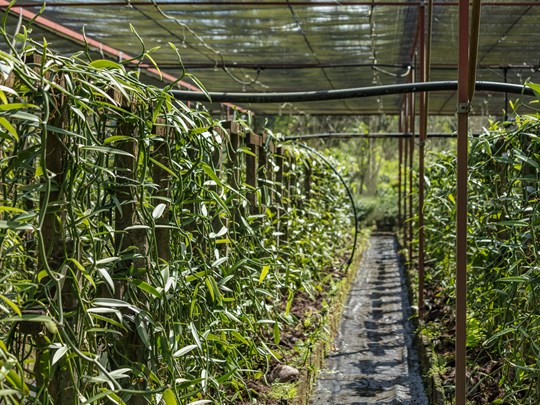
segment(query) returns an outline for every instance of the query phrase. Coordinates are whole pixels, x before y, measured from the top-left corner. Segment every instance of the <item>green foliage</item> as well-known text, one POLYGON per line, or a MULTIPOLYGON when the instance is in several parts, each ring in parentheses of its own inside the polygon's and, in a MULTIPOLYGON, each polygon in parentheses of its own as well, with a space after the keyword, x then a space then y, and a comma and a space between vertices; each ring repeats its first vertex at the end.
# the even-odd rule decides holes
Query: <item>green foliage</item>
MULTIPOLYGON (((540 289, 538 245, 540 218, 538 185, 540 181, 540 115, 516 115, 515 121, 499 124, 494 122, 488 131, 470 141, 469 170, 468 304, 469 312, 467 321, 468 331, 467 347, 479 357, 487 356, 501 364, 493 371, 494 375, 485 377, 495 379, 505 393, 499 400, 505 403, 534 404, 540 397, 539 345, 540 339, 540 289)), ((426 253, 430 266, 426 276, 435 285, 441 286, 444 294, 454 297, 455 265, 455 154, 446 152, 428 156, 429 165, 426 174, 428 185, 426 200, 426 253)), ((474 395, 480 383, 468 395, 474 395)))
POLYGON ((0 402, 29 403, 237 403, 251 398, 247 381, 264 378, 270 359, 280 359, 280 326, 296 321, 289 311, 299 290, 312 294, 329 286, 324 269, 337 268, 351 238, 351 215, 345 192, 328 167, 308 152, 283 144, 283 156, 268 153, 269 165, 260 169, 259 187, 253 188, 241 168, 252 152, 244 145, 237 149, 222 124, 200 110, 191 110, 161 89, 140 83, 135 72, 127 71, 123 65, 107 61, 86 62, 75 57, 60 57, 46 47, 21 36, 10 54, 0 52, 4 84, 0 88, 0 332, 0 402), (272 172, 283 174, 280 182, 272 172))

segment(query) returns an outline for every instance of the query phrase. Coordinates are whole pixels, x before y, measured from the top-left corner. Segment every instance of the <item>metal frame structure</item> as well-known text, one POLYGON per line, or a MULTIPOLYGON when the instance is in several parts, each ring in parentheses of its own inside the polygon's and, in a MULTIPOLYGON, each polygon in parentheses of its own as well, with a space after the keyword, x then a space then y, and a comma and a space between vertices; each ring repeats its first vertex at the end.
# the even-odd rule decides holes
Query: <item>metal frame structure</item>
MULTIPOLYGON (((174 20, 158 12, 171 13, 192 24, 199 30, 185 50, 184 66, 205 83, 220 91, 244 90, 231 80, 226 82, 229 73, 237 72, 237 77, 254 75, 270 86, 269 92, 285 88, 283 81, 275 82, 276 77, 288 77, 293 70, 295 79, 290 84, 301 90, 313 85, 317 88, 343 88, 352 83, 368 87, 370 77, 377 86, 393 81, 388 75, 394 75, 397 83, 402 83, 401 73, 416 74, 416 82, 421 82, 420 43, 426 34, 425 28, 420 35, 420 17, 428 10, 427 31, 434 32, 434 50, 444 47, 444 55, 433 51, 434 59, 430 66, 435 81, 453 79, 452 72, 457 70, 457 61, 447 43, 458 44, 451 38, 441 41, 441 35, 445 36, 454 29, 450 22, 458 20, 459 1, 425 0, 366 0, 362 1, 286 0, 234 1, 212 0, 203 1, 187 0, 129 0, 117 1, 97 0, 90 2, 50 0, 43 15, 38 11, 44 2, 37 0, 22 0, 13 6, 12 14, 29 20, 34 19, 33 26, 56 36, 68 52, 86 43, 96 57, 105 57, 120 61, 128 59, 138 45, 130 39, 131 32, 118 23, 114 37, 105 25, 113 21, 104 13, 95 12, 97 28, 83 37, 78 30, 95 10, 109 10, 120 18, 130 19, 137 28, 142 25, 153 28, 141 33, 153 47, 152 36, 167 36, 167 41, 183 42, 185 27, 176 30, 174 20), (219 31, 216 37, 224 38, 224 28, 214 26, 222 20, 229 31, 242 24, 227 20, 229 14, 257 22, 248 24, 250 29, 257 30, 260 24, 249 16, 259 17, 259 12, 272 20, 275 13, 289 21, 275 20, 291 26, 287 29, 296 37, 275 37, 277 41, 288 40, 276 47, 291 51, 292 57, 270 57, 264 52, 257 54, 256 36, 245 37, 246 47, 234 42, 213 42, 212 32, 219 31), (354 46, 351 58, 320 57, 321 50, 340 45, 333 39, 323 43, 333 33, 347 46, 354 46), (330 11, 339 17, 333 31, 320 31, 327 27, 325 14, 330 11), (388 37, 395 20, 387 17, 395 13, 404 25, 394 27, 404 35, 388 37), (353 18, 350 28, 345 17, 344 30, 339 30, 341 16, 353 18), (209 27, 209 46, 198 34, 209 27), (396 54, 397 45, 400 57, 389 58, 382 55, 396 54), (319 83, 310 78, 326 76, 319 83), (294 40, 295 47, 288 48, 289 39, 294 40), (315 45, 317 49, 299 49, 315 45), (387 49, 392 40, 396 45, 387 49), (370 30, 361 27, 372 24, 370 30), (189 20, 190 14, 198 17, 189 20), (314 24, 311 29, 304 24, 314 24)), ((527 35, 535 34, 534 18, 540 10, 540 1, 491 0, 482 2, 487 17, 494 16, 504 23, 503 29, 492 28, 493 41, 483 42, 480 48, 483 53, 478 64, 479 80, 494 81, 507 77, 509 82, 522 83, 528 76, 540 81, 540 67, 535 59, 518 57, 503 60, 495 42, 504 47, 506 42, 525 44, 536 43, 535 39, 523 41, 523 31, 531 27, 527 35), (515 31, 516 37, 506 39, 509 30, 515 31)), ((384 104, 355 101, 333 103, 327 107, 325 103, 297 103, 291 107, 282 107, 279 103, 269 104, 260 109, 256 106, 242 105, 260 115, 284 113, 322 115, 332 114, 341 115, 399 114, 399 98, 389 99, 384 104)), ((178 75, 179 65, 177 59, 153 54, 161 70, 161 75, 147 59, 141 61, 133 60, 132 67, 148 73, 150 82, 171 81, 178 75)), ((437 94, 427 106, 432 114, 454 115, 455 88, 446 94, 437 94)), ((470 114, 500 114, 502 100, 490 98, 489 90, 476 98, 470 114)), ((0 0, 0 9, 8 8, 9 0, 0 0)), ((185 81, 177 83, 185 89, 193 84, 185 81)), ((217 112, 222 108, 213 103, 208 107, 217 112)), ((485 28, 500 26, 492 22, 485 28)), ((255 91, 262 91, 263 87, 254 87, 255 91)))
MULTIPOLYGON (((399 119, 399 133, 374 134, 309 134, 289 138, 298 140, 312 138, 398 138, 399 158, 398 222, 402 228, 404 245, 408 248, 408 261, 411 266, 414 258, 411 243, 413 236, 413 223, 404 219, 413 217, 413 179, 412 172, 415 150, 415 139, 418 138, 418 221, 417 228, 419 239, 418 265, 419 283, 419 317, 423 317, 424 297, 424 207, 425 143, 428 137, 457 136, 453 134, 427 134, 427 123, 429 108, 429 92, 458 90, 457 168, 456 271, 456 371, 455 375, 456 395, 456 405, 466 405, 466 312, 467 282, 467 198, 468 118, 475 91, 489 91, 534 96, 532 89, 519 85, 495 82, 475 81, 478 68, 501 69, 505 72, 505 82, 508 69, 538 69, 538 66, 478 65, 476 56, 478 47, 480 10, 480 0, 472 0, 472 11, 469 0, 446 2, 427 0, 405 2, 400 1, 378 1, 375 6, 394 7, 417 6, 419 15, 417 29, 411 53, 412 66, 404 66, 413 70, 417 76, 409 75, 409 83, 381 86, 305 92, 281 93, 247 93, 219 92, 201 93, 196 87, 184 82, 178 83, 192 91, 174 90, 170 91, 176 98, 186 101, 209 101, 223 103, 228 107, 239 108, 233 104, 250 103, 303 102, 310 101, 337 100, 398 94, 404 94, 399 119), (458 7, 458 81, 429 81, 432 68, 453 70, 453 66, 431 65, 433 7, 458 7), (419 116, 417 132, 415 126, 417 112, 419 116)), ((86 43, 112 57, 132 58, 119 50, 94 39, 84 37, 79 33, 25 9, 36 7, 36 3, 21 3, 15 5, 26 19, 34 19, 36 24, 65 38, 80 43, 86 43)), ((245 63, 238 67, 257 70, 272 69, 299 69, 362 66, 362 63, 340 64, 311 63, 301 64, 288 63, 276 64, 245 63)), ((232 1, 227 4, 244 7, 296 6, 325 7, 336 5, 335 1, 294 1, 232 1)), ((529 7, 540 6, 539 1, 517 1, 513 2, 483 1, 483 6, 502 7, 529 7)), ((180 1, 152 2, 164 5, 224 5, 221 1, 180 1)), ((160 74, 166 79, 173 82, 177 79, 133 58, 133 64, 148 71, 152 75, 160 74)), ((339 1, 340 6, 374 6, 374 1, 339 1)), ((87 6, 126 6, 126 1, 110 1, 105 3, 88 3, 87 6)), ((54 2, 54 7, 79 7, 80 1, 54 2)), ((130 0, 129 5, 143 7, 153 5, 146 1, 130 0)), ((198 64, 198 68, 216 68, 219 64, 198 64)), ((0 0, 0 8, 8 7, 9 1, 0 0)), ((401 65, 380 65, 387 67, 405 67, 401 65)), ((377 65, 365 64, 371 68, 377 65)))

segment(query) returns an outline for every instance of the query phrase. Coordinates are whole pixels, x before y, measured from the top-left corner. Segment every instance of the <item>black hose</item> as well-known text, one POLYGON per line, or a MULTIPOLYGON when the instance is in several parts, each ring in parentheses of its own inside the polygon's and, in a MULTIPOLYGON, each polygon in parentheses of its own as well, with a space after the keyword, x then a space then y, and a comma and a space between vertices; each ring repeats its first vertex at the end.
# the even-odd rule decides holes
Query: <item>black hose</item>
POLYGON ((356 250, 357 243, 358 237, 358 221, 356 208, 354 199, 351 191, 349 187, 343 178, 335 167, 319 152, 313 148, 301 143, 294 143, 294 145, 298 146, 305 149, 314 154, 322 160, 337 176, 345 188, 351 202, 354 218, 354 228, 355 228, 353 245, 349 260, 348 259, 346 270, 348 270, 353 260, 356 250))
MULTIPOLYGON (((408 83, 357 88, 318 91, 273 93, 245 93, 223 92, 211 92, 207 93, 177 90, 169 91, 176 99, 194 101, 209 102, 207 101, 218 102, 251 103, 298 102, 336 100, 386 95, 409 93, 437 91, 457 91, 458 81, 435 81, 429 82, 408 83)), ((489 91, 534 96, 534 92, 531 88, 521 85, 497 82, 477 81, 475 87, 479 91, 489 91)))

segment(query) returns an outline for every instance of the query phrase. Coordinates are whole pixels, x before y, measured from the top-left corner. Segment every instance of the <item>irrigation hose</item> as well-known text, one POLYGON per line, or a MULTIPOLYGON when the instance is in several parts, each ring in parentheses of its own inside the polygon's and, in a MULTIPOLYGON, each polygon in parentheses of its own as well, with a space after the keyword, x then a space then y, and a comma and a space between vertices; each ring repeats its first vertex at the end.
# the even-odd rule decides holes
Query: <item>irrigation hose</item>
MULTIPOLYGON (((458 87, 458 81, 434 81, 432 82, 419 82, 356 88, 317 91, 272 93, 245 93, 223 92, 210 92, 206 93, 180 90, 171 90, 170 92, 176 99, 193 101, 208 102, 265 103, 301 102, 314 101, 339 100, 387 95, 433 91, 456 91, 458 87)), ((477 91, 487 91, 534 96, 533 90, 526 86, 506 83, 482 81, 477 81, 475 87, 477 91)))
POLYGON ((354 228, 355 228, 353 244, 350 256, 347 265, 346 270, 348 270, 353 261, 356 250, 358 237, 358 221, 356 208, 354 199, 351 191, 349 187, 341 175, 335 167, 319 152, 313 148, 301 143, 294 143, 294 145, 298 146, 314 154, 318 157, 334 172, 341 182, 346 190, 349 198, 350 199, 354 217, 354 228))

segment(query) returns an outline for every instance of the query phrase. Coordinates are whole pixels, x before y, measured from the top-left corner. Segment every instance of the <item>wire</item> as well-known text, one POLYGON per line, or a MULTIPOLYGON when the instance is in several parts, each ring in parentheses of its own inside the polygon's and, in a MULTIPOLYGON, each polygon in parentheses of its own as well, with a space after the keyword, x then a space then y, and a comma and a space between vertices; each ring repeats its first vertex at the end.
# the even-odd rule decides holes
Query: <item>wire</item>
MULTIPOLYGON (((294 10, 293 6, 294 4, 287 0, 287 5, 290 13, 298 30, 311 53, 312 57, 316 60, 317 64, 322 64, 314 49, 305 32, 299 19, 294 10)), ((321 71, 328 82, 332 89, 336 89, 335 85, 329 76, 324 67, 320 67, 321 71)), ((345 101, 344 104, 349 110, 349 111, 353 111, 349 105, 345 101)))
MULTIPOLYGON (((251 86, 254 84, 258 84, 264 87, 268 87, 258 81, 260 70, 257 70, 257 74, 255 78, 252 78, 246 75, 243 75, 250 80, 243 80, 235 76, 227 67, 223 56, 220 51, 217 50, 210 46, 205 40, 186 24, 180 21, 175 17, 164 12, 155 0, 150 0, 155 9, 165 18, 171 21, 173 21, 181 27, 188 32, 200 42, 203 47, 214 53, 214 55, 218 58, 214 60, 216 67, 221 61, 221 66, 223 71, 232 79, 239 84, 243 86, 251 86)), ((184 42, 186 42, 184 36, 184 42)))
POLYGON ((412 71, 412 65, 408 65, 404 68, 406 69, 404 73, 393 73, 381 68, 377 65, 374 64, 370 67, 372 67, 372 69, 389 76, 396 78, 403 78, 408 76, 412 71))

